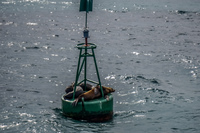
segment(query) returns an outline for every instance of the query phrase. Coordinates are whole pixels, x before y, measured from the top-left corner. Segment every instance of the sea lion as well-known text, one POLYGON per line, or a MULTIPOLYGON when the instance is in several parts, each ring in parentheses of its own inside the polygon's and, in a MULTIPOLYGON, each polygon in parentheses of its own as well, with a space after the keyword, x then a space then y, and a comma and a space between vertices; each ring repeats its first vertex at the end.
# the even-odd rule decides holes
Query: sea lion
MULTIPOLYGON (((78 98, 77 98, 73 101, 72 106, 76 106, 79 100, 83 100, 81 99, 84 98, 84 100, 90 100, 98 98, 102 96, 101 90, 99 85, 95 86, 97 87, 94 87, 90 90, 78 96, 78 98)), ((113 88, 102 86, 103 92, 106 99, 109 100, 109 97, 107 95, 110 93, 115 92, 115 90, 113 88)))
POLYGON ((65 89, 65 92, 68 93, 72 91, 73 91, 74 85, 74 83, 73 83, 65 89))
MULTIPOLYGON (((92 89, 92 85, 86 83, 86 88, 85 89, 85 84, 83 83, 82 83, 78 86, 76 86, 75 98, 76 98, 80 95, 86 92, 82 90, 86 89, 86 91, 88 91, 92 89)), ((74 88, 74 83, 73 83, 65 89, 66 94, 64 95, 64 99, 72 99, 73 98, 74 88)))
MULTIPOLYGON (((75 98, 76 98, 80 95, 86 92, 84 91, 83 91, 82 87, 78 86, 76 87, 75 98)), ((68 99, 72 99, 73 97, 74 90, 71 91, 67 93, 63 96, 65 100, 68 99)), ((70 89, 71 89, 71 88, 70 87, 70 89)))
MULTIPOLYGON (((74 84, 74 82, 64 90, 66 91, 64 92, 68 93, 72 91, 73 91, 74 87, 75 82, 74 84)), ((86 84, 86 91, 87 91, 91 90, 93 86, 87 83, 86 84)), ((79 86, 83 89, 85 90, 85 84, 83 83, 82 82, 79 86)))
POLYGON ((85 90, 87 91, 91 90, 93 86, 87 83, 86 83, 86 87, 85 89, 85 84, 83 83, 82 83, 78 86, 80 86, 84 89, 83 90, 87 89, 85 90))

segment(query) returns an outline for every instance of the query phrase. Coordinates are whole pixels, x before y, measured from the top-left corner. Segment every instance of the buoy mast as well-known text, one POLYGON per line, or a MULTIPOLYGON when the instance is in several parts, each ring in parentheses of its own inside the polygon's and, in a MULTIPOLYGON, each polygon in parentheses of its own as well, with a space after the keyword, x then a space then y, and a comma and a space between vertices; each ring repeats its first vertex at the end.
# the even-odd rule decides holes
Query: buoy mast
POLYGON ((96 61, 94 50, 97 46, 96 45, 92 43, 88 43, 89 33, 89 31, 87 25, 87 18, 89 11, 92 11, 93 0, 80 0, 80 8, 79 12, 84 11, 86 12, 85 19, 85 27, 83 32, 83 36, 85 39, 85 43, 77 44, 77 46, 76 46, 80 51, 78 64, 77 69, 76 77, 74 87, 73 100, 75 97, 76 87, 82 83, 83 81, 85 86, 85 91, 86 89, 86 85, 87 81, 93 83, 94 83, 100 86, 101 91, 102 95, 103 98, 104 96, 103 90, 102 88, 100 78, 96 61), (98 82, 91 80, 87 79, 87 57, 93 57, 96 71, 98 80, 98 82), (78 83, 79 77, 83 67, 84 64, 84 79, 78 83), (88 53, 88 50, 91 50, 92 52, 93 53, 88 53), (81 60, 82 59, 82 64, 80 64, 81 60), (84 53, 82 53, 82 50, 84 50, 84 53), (81 58, 83 57, 83 59, 81 58))

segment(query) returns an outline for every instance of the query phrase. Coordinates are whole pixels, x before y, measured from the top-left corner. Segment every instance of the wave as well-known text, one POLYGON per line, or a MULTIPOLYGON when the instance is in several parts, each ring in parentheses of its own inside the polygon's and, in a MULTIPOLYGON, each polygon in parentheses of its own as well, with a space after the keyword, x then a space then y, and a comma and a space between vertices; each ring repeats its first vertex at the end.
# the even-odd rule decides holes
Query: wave
POLYGON ((123 81, 130 82, 128 83, 133 83, 134 81, 137 82, 144 82, 149 83, 160 86, 161 85, 161 81, 160 80, 155 78, 150 79, 143 77, 145 76, 138 75, 136 76, 132 75, 129 75, 125 76, 120 76, 120 79, 123 81))

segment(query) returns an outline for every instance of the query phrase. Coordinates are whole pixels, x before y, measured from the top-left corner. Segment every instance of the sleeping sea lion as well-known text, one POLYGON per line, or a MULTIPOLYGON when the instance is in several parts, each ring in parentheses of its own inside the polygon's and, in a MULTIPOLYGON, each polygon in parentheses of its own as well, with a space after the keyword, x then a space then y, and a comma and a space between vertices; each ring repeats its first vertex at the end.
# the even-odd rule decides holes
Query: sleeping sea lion
MULTIPOLYGON (((64 99, 72 99, 73 98, 74 86, 74 81, 72 84, 65 89, 66 94, 64 95, 64 99)), ((76 98, 80 95, 86 92, 84 91, 85 89, 85 84, 83 83, 82 83, 78 86, 76 86, 75 98, 76 98)), ((86 83, 86 87, 86 91, 88 91, 92 89, 92 85, 86 83)))
MULTIPOLYGON (((64 92, 68 93, 72 91, 73 91, 74 87, 75 82, 74 84, 74 82, 64 90, 66 91, 64 92)), ((86 91, 87 91, 91 90, 93 86, 89 84, 86 83, 86 91)), ((85 90, 85 84, 83 83, 82 82, 79 86, 83 89, 85 90)))
MULTIPOLYGON (((86 82, 86 91, 87 91, 91 90, 93 86, 87 83, 86 82)), ((78 86, 80 86, 84 89, 82 90, 85 90, 85 84, 83 83, 82 83, 78 86)))
MULTIPOLYGON (((83 91, 82 87, 78 86, 76 87, 75 98, 76 98, 80 95, 86 92, 84 91, 83 91)), ((73 97, 74 90, 72 89, 73 90, 67 93, 63 96, 65 100, 68 99, 72 99, 73 97)), ((71 89, 71 88, 70 87, 70 89, 71 89)))
POLYGON ((73 83, 65 89, 65 92, 68 93, 72 91, 73 91, 74 85, 74 83, 73 83))
MULTIPOLYGON (((100 87, 99 85, 95 87, 94 87, 90 90, 78 96, 78 98, 77 98, 73 101, 72 106, 76 106, 79 100, 82 100, 80 99, 84 98, 84 100, 90 100, 98 98, 102 96, 100 87)), ((106 96, 110 93, 115 92, 115 90, 109 87, 102 86, 103 92, 106 99, 109 100, 108 98, 110 97, 106 96)))

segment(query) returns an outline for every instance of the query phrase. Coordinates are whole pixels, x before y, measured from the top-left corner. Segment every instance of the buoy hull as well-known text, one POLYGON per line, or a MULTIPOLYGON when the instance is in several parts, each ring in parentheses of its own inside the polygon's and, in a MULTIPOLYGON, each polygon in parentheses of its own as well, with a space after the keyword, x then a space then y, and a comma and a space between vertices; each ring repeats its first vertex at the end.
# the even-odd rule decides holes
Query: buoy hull
POLYGON ((62 111, 65 116, 75 119, 80 120, 85 120, 95 122, 102 122, 107 121, 112 119, 113 115, 113 98, 112 94, 108 94, 109 100, 106 99, 102 97, 103 98, 100 98, 88 101, 78 102, 77 106, 73 107, 72 104, 73 100, 66 100, 63 98, 64 94, 61 98, 62 102, 62 111))

